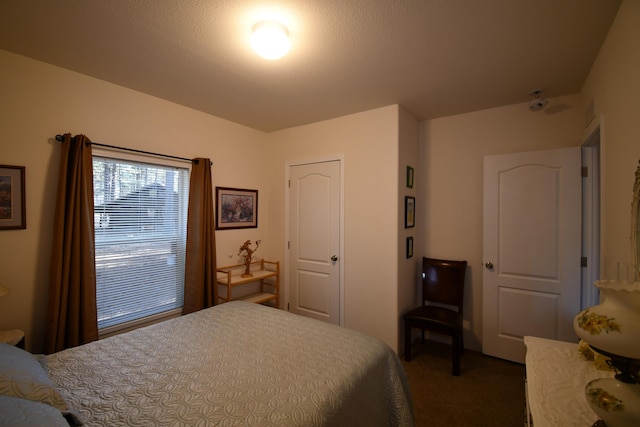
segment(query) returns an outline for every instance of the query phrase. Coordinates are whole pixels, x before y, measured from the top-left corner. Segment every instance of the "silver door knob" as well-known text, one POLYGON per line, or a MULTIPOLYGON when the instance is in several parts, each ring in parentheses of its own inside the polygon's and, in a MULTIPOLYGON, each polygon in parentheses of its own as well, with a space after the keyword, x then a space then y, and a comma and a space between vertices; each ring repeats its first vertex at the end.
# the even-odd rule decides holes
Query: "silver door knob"
POLYGON ((336 262, 338 259, 337 255, 333 255, 331 258, 332 263, 333 262, 336 262))
POLYGON ((492 262, 487 262, 486 264, 485 262, 485 267, 490 270, 494 269, 492 268, 494 267, 492 262))

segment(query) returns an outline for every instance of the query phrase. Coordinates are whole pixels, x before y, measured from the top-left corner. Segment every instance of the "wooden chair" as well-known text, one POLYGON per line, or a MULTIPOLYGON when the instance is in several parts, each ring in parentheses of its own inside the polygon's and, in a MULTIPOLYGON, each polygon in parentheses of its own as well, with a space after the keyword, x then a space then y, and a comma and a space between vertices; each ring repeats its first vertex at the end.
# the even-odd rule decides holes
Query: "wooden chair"
POLYGON ((460 354, 464 354, 463 327, 463 300, 465 276, 467 261, 453 261, 423 258, 422 277, 422 301, 423 305, 404 314, 405 332, 405 352, 404 356, 406 361, 411 361, 412 335, 412 329, 417 328, 422 330, 422 342, 424 343, 425 330, 450 336, 452 340, 452 375, 456 376, 460 375, 460 354))

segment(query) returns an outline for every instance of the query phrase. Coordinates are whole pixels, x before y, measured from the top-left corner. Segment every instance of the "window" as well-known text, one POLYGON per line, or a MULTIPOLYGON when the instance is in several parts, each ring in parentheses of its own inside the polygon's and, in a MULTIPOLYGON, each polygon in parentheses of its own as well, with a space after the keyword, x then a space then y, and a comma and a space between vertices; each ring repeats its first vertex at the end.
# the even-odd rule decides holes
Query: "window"
POLYGON ((181 308, 183 301, 187 206, 188 199, 189 169, 172 165, 146 163, 97 155, 94 151, 93 166, 96 283, 97 290, 98 326, 100 331, 150 316, 181 308))

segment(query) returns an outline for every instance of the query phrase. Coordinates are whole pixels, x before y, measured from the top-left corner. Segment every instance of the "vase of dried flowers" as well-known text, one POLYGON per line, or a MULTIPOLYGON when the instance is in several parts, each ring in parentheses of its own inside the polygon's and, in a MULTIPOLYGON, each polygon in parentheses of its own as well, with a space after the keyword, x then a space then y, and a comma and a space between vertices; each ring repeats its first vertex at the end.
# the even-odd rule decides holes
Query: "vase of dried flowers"
POLYGON ((251 277, 254 275, 250 271, 250 266, 253 259, 253 253, 257 250, 259 246, 261 241, 257 240, 255 243, 255 249, 250 249, 251 240, 246 240, 239 250, 238 255, 243 255, 244 257, 245 270, 241 277, 251 277))

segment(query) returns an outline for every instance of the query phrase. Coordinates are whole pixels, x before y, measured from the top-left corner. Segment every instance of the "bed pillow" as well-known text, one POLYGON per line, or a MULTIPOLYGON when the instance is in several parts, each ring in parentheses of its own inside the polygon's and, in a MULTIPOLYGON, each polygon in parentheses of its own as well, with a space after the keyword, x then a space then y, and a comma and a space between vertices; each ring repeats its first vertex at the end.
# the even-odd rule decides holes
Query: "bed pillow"
POLYGON ((9 345, 4 343, 0 343, 0 395, 15 397, 42 403, 47 404, 61 411, 67 410, 68 408, 64 399, 49 378, 47 373, 37 359, 30 353, 17 347, 9 345))
POLYGON ((13 427, 17 426, 26 427, 40 427, 44 426, 51 427, 69 427, 68 423, 59 410, 49 405, 24 399, 4 395, 0 395, 0 427, 9 426, 13 427))

